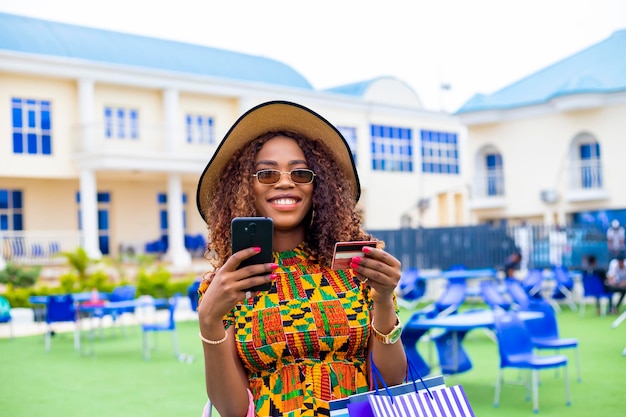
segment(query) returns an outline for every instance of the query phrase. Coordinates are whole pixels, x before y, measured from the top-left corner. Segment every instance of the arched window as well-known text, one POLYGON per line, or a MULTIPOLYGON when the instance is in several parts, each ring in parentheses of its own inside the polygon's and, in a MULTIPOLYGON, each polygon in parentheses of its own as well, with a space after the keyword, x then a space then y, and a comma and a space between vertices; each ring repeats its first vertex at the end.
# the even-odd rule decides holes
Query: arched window
POLYGON ((570 172, 571 186, 574 189, 601 189, 603 184, 600 145, 593 135, 586 133, 581 133, 575 137, 572 143, 571 154, 571 168, 570 172))
POLYGON ((474 183, 475 192, 477 197, 487 197, 504 196, 504 176, 502 156, 498 149, 490 145, 483 148, 479 151, 476 157, 476 175, 474 183))

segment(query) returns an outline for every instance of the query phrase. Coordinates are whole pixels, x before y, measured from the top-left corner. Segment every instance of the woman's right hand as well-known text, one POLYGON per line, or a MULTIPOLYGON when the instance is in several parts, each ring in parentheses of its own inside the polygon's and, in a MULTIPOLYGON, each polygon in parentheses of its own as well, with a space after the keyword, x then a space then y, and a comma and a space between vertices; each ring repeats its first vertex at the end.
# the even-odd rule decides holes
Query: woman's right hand
POLYGON ((270 282, 276 277, 272 273, 278 266, 272 263, 256 264, 237 269, 241 262, 253 256, 258 253, 259 248, 247 248, 235 253, 217 270, 201 300, 198 311, 201 322, 206 320, 210 322, 217 320, 221 323, 222 318, 233 309, 235 305, 245 299, 248 288, 270 282))

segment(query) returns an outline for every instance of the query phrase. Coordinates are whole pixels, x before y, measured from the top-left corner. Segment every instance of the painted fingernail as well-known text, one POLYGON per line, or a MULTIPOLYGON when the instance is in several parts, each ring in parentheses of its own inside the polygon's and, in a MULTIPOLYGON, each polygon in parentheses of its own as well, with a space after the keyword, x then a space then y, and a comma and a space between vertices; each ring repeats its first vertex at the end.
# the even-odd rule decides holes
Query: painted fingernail
POLYGON ((354 263, 350 263, 350 267, 353 269, 357 269, 359 266, 359 265, 354 263))
POLYGON ((278 264, 272 263, 271 265, 271 269, 274 270, 278 268, 279 266, 278 264))
POLYGON ((371 250, 371 248, 367 246, 366 246, 362 248, 362 251, 365 253, 369 253, 371 250))
POLYGON ((278 276, 277 274, 271 274, 270 277, 272 281, 276 280, 278 276))
POLYGON ((361 258, 357 256, 356 256, 354 257, 353 257, 351 261, 353 262, 351 263, 359 264, 361 262, 361 258))
POLYGON ((255 247, 253 248, 256 253, 257 251, 257 253, 261 251, 261 248, 259 247, 255 247))

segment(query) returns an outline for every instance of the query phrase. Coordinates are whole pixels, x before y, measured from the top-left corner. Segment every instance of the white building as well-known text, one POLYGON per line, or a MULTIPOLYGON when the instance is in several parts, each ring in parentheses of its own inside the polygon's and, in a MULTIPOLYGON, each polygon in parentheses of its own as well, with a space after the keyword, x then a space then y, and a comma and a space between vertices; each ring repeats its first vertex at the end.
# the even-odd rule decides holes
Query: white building
POLYGON ((386 77, 323 91, 315 91, 309 82, 292 68, 274 60, 214 48, 95 29, 0 13, 0 234, 4 235, 0 261, 28 259, 34 262, 59 250, 71 250, 81 244, 93 258, 107 253, 114 256, 129 248, 141 252, 166 238, 169 244, 165 258, 182 267, 190 263, 190 238, 206 234, 206 227, 195 208, 195 194, 198 177, 224 134, 241 113, 262 102, 276 99, 291 100, 313 108, 337 126, 352 145, 363 189, 361 203, 367 229, 395 229, 404 224, 457 225, 468 221, 463 177, 465 130, 455 116, 424 110, 415 91, 398 79, 386 77))
POLYGON ((516 82, 490 95, 476 95, 456 112, 468 130, 468 154, 467 179, 471 191, 468 196, 471 223, 494 222, 512 220, 510 224, 526 221, 530 224, 562 225, 567 224, 592 224, 606 229, 613 218, 626 223, 626 64, 626 30, 620 30, 605 40, 516 82))

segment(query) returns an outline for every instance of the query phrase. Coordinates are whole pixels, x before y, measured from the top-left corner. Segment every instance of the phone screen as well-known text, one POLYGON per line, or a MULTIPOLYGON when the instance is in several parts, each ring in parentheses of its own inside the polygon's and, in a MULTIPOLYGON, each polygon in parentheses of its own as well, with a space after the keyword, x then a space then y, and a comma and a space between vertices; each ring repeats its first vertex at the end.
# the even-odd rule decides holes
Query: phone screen
MULTIPOLYGON (((261 247, 261 252, 243 261, 239 266, 239 268, 254 264, 265 263, 271 263, 273 260, 272 255, 273 243, 273 222, 271 218, 267 217, 236 217, 231 222, 231 231, 232 253, 251 247, 261 247)), ((267 291, 271 286, 271 282, 263 285, 249 288, 250 291, 267 291)))

